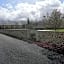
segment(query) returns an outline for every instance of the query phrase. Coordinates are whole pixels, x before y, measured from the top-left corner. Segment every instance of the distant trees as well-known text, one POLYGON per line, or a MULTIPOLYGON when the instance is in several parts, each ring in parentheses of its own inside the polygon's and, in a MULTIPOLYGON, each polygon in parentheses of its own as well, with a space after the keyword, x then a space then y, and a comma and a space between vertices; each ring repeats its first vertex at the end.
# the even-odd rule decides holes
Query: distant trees
POLYGON ((27 24, 31 23, 30 22, 29 17, 27 20, 27 24))

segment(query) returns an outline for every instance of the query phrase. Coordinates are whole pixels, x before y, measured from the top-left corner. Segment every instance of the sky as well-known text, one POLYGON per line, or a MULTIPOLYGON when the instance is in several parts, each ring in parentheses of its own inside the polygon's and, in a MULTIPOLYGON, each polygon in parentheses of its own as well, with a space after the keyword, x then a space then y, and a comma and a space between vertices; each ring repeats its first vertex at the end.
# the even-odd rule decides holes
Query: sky
POLYGON ((23 19, 29 18, 33 20, 37 20, 36 19, 38 20, 42 18, 42 15, 46 15, 47 13, 51 13, 53 9, 57 9, 61 11, 61 13, 64 13, 64 0, 0 0, 0 19, 9 20, 18 21, 19 19, 19 21, 23 19))

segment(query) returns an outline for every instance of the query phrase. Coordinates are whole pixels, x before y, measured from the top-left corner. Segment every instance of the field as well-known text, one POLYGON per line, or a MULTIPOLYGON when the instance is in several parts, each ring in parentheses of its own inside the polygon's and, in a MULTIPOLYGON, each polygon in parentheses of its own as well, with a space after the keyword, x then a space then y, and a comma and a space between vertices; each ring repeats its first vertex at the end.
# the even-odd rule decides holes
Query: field
POLYGON ((57 29, 56 32, 64 32, 64 29, 57 29))
POLYGON ((49 29, 45 30, 39 30, 42 31, 47 31, 58 32, 64 32, 64 29, 55 29, 57 30, 52 29, 49 29))
MULTIPOLYGON (((64 32, 64 29, 59 29, 53 30, 55 29, 49 29, 45 30, 48 31, 59 32, 64 32)), ((44 31, 44 30, 43 29, 43 31, 44 31)))

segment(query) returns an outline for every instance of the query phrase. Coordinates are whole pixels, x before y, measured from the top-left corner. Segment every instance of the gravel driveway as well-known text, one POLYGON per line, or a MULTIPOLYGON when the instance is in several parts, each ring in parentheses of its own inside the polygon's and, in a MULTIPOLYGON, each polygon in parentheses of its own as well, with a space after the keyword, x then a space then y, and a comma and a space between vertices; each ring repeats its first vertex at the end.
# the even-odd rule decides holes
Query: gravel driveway
POLYGON ((47 58, 47 56, 41 53, 45 51, 41 51, 44 50, 43 48, 39 47, 38 46, 34 44, 30 44, 26 42, 12 38, 2 34, 0 34, 0 64, 51 64, 51 60, 47 58))

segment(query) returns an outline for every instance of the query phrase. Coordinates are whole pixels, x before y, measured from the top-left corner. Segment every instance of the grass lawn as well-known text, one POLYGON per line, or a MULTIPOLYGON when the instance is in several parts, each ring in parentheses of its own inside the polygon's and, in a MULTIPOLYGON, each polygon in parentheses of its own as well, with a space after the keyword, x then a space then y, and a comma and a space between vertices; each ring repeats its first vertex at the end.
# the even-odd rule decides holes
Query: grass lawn
POLYGON ((64 29, 56 29, 56 32, 64 32, 64 29))
MULTIPOLYGON (((56 32, 64 32, 64 29, 56 29, 56 32)), ((48 30, 51 31, 55 32, 55 30, 53 29, 47 29, 48 32, 48 30)))

